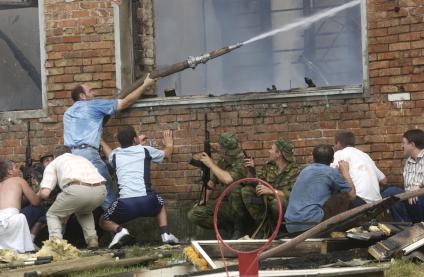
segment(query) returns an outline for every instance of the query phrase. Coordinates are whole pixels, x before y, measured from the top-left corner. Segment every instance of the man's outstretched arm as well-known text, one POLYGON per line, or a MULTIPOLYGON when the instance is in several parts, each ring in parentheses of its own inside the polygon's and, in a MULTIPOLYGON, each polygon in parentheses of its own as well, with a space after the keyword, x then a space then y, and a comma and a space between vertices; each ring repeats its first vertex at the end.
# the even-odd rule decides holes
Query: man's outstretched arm
POLYGON ((125 97, 123 99, 119 99, 118 101, 117 110, 120 111, 125 109, 129 107, 135 103, 147 89, 155 83, 155 80, 150 78, 150 74, 148 74, 145 79, 142 85, 137 88, 125 97))

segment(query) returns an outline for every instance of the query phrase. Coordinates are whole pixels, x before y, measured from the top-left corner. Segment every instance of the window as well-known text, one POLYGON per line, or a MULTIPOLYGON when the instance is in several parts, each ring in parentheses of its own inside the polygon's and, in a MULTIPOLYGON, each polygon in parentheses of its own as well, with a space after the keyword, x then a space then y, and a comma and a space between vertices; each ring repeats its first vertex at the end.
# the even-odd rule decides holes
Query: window
POLYGON ((42 6, 42 1, 30 0, 1 0, 0 3, 0 81, 1 85, 0 102, 0 112, 20 111, 29 110, 38 110, 43 108, 43 91, 41 63, 39 19, 39 10, 38 5, 42 6))
MULTIPOLYGON (((282 91, 307 87, 305 77, 310 78, 317 87, 356 86, 360 89, 368 77, 363 74, 366 61, 363 57, 363 42, 365 38, 365 24, 362 20, 360 4, 342 11, 331 17, 323 19, 305 28, 298 28, 269 37, 244 46, 232 52, 197 67, 195 71, 187 70, 161 79, 158 84, 158 96, 163 96, 166 89, 175 89, 177 96, 196 95, 219 95, 278 90, 282 91)), ((350 2, 346 0, 183 0, 177 1, 154 0, 155 24, 156 66, 160 68, 183 60, 190 56, 196 56, 218 48, 245 41, 262 33, 285 26, 301 19, 350 2)))

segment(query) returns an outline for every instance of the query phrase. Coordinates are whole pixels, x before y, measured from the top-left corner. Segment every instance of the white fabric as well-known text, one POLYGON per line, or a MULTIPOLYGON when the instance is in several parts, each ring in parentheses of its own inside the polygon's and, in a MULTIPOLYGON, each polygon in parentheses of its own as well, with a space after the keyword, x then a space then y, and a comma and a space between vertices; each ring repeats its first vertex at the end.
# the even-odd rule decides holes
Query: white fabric
POLYGON ((30 232, 27 221, 24 215, 20 213, 18 209, 14 208, 8 208, 0 210, 0 249, 13 249, 18 252, 22 253, 30 251, 34 251, 34 246, 32 241, 30 232))
POLYGON ((382 199, 379 186, 379 182, 385 178, 385 176, 377 167, 372 159, 365 153, 360 150, 353 147, 347 147, 343 149, 335 152, 334 157, 334 162, 330 165, 333 167, 337 167, 339 161, 343 160, 349 162, 349 172, 356 189, 356 195, 362 198, 367 203, 378 200, 382 199))

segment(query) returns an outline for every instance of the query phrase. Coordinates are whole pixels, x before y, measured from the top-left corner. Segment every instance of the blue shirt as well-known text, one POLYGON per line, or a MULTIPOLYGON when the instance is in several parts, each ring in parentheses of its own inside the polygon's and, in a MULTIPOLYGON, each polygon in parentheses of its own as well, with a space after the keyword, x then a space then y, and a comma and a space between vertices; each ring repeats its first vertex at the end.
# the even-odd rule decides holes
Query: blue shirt
POLYGON ((165 155, 164 151, 148 146, 136 145, 125 148, 117 148, 113 150, 109 157, 109 161, 112 165, 115 164, 118 182, 120 198, 124 198, 144 196, 150 191, 151 182, 150 181, 150 166, 152 161, 158 163, 162 161, 165 155), (112 162, 115 155, 115 163, 112 162))
POLYGON ((64 144, 69 147, 74 147, 82 144, 86 144, 99 148, 103 120, 105 116, 114 114, 117 109, 118 100, 100 99, 96 99, 94 100, 81 100, 76 102, 65 112, 63 120, 64 128, 64 144))
POLYGON ((348 192, 352 190, 351 186, 349 185, 337 170, 326 165, 317 163, 313 163, 300 172, 291 192, 287 209, 285 213, 286 228, 290 233, 303 231, 308 229, 322 221, 324 214, 322 207, 332 194, 338 192, 348 192), (291 222, 310 222, 305 224, 288 224, 291 222))

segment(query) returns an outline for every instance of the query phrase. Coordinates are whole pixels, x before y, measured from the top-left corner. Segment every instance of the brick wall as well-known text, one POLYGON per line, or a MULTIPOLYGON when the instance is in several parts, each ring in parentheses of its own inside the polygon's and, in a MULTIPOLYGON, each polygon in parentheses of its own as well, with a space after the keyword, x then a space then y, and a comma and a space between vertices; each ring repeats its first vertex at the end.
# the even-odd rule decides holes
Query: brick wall
MULTIPOLYGON (((295 146, 296 160, 300 163, 311 162, 311 148, 318 143, 332 143, 334 133, 339 129, 351 129, 357 136, 359 147, 371 155, 392 183, 401 183, 402 153, 400 143, 402 133, 409 128, 424 128, 423 108, 424 104, 424 4, 420 1, 407 0, 403 1, 368 0, 368 16, 370 95, 358 97, 329 97, 328 104, 324 98, 306 98, 274 101, 270 103, 232 103, 211 105, 140 108, 124 112, 117 118, 110 121, 105 130, 106 137, 111 142, 119 124, 131 124, 150 137, 154 145, 161 146, 160 131, 167 129, 174 130, 175 152, 171 161, 155 167, 152 178, 155 189, 167 199, 171 215, 176 216, 183 221, 173 221, 173 226, 185 221, 181 203, 191 203, 197 196, 200 180, 200 172, 186 163, 194 152, 202 151, 203 127, 203 113, 209 112, 211 140, 215 141, 221 132, 228 131, 237 133, 245 150, 256 157, 260 164, 267 159, 267 150, 273 141, 281 137, 292 140, 295 146), (387 101, 387 94, 399 92, 411 93, 411 100, 399 103, 387 101)), ((48 117, 31 121, 32 127, 33 158, 37 159, 39 155, 62 142, 62 114, 71 103, 70 90, 74 85, 81 82, 90 84, 101 95, 112 95, 115 84, 115 72, 113 22, 113 10, 109 1, 63 1, 45 0, 46 38, 47 46, 48 96, 49 102, 48 117)), ((14 125, 4 123, 0 127, 0 155, 22 162, 26 143, 26 126, 21 122, 14 125)), ((146 47, 140 50, 141 69, 149 71, 152 67, 154 59, 151 0, 140 0, 139 14, 141 47, 146 47)), ((190 232, 191 228, 185 227, 180 233, 190 232)))

